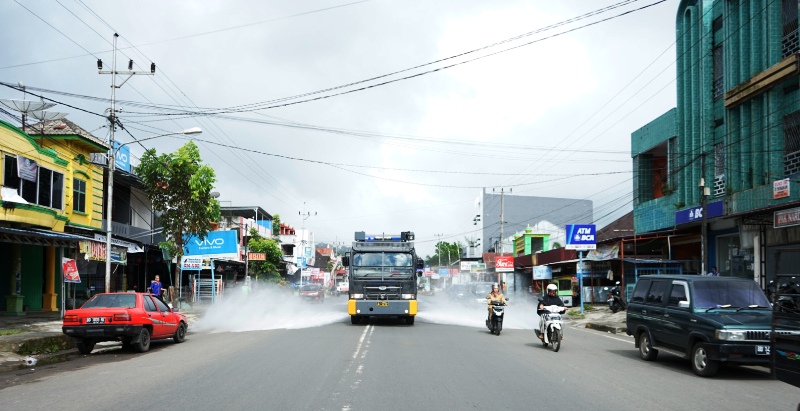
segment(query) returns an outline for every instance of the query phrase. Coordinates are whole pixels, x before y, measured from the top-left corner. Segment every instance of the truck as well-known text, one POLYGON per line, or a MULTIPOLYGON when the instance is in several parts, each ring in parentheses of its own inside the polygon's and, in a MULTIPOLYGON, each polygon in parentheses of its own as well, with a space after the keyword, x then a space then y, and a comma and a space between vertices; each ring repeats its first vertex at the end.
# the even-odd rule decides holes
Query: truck
POLYGON ((417 280, 424 266, 423 260, 417 257, 414 246, 414 233, 409 231, 398 234, 367 234, 363 231, 355 232, 355 239, 352 245, 352 250, 343 257, 342 262, 345 267, 349 267, 348 283, 349 287, 348 311, 352 324, 358 324, 370 317, 396 317, 404 320, 406 324, 413 325, 418 310, 417 299, 417 280))

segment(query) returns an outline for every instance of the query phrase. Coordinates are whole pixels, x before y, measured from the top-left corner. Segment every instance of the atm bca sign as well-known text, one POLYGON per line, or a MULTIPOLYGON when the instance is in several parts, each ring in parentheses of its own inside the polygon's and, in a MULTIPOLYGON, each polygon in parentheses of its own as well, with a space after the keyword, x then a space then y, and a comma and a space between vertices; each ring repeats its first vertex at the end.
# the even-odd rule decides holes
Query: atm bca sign
POLYGON ((582 250, 592 250, 596 249, 596 229, 595 225, 566 225, 566 244, 565 249, 582 250))

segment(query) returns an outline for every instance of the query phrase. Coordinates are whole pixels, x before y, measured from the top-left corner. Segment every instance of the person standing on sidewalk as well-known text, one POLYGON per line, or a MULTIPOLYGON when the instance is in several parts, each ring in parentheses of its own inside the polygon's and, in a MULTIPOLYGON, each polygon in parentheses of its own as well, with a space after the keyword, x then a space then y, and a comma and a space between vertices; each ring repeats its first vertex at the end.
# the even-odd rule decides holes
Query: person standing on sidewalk
POLYGON ((152 281, 151 282, 149 289, 150 293, 155 296, 160 297, 161 297, 162 284, 161 284, 159 275, 156 275, 154 280, 152 281))

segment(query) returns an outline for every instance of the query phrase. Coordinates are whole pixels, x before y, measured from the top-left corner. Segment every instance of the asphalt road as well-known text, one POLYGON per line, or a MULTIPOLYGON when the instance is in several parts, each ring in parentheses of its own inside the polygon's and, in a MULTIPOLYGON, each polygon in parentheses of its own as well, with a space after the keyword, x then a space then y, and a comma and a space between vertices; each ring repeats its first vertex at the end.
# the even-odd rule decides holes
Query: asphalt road
POLYGON ((630 337, 577 328, 567 328, 561 351, 556 353, 542 347, 531 331, 537 320, 532 307, 518 301, 507 308, 506 327, 500 336, 491 335, 483 325, 485 306, 450 306, 445 296, 439 295, 420 300, 421 313, 412 327, 395 320, 373 320, 367 325, 350 325, 344 298, 329 298, 322 304, 301 304, 289 296, 270 296, 242 301, 229 300, 210 310, 192 329, 185 344, 155 343, 150 353, 139 354, 118 350, 95 354, 65 364, 7 374, 0 382, 0 410, 148 409, 201 410, 234 409, 306 410, 507 409, 603 409, 626 410, 658 409, 795 410, 800 402, 800 390, 771 379, 766 369, 757 367, 724 367, 715 379, 695 377, 687 360, 663 354, 656 363, 641 361, 630 337))

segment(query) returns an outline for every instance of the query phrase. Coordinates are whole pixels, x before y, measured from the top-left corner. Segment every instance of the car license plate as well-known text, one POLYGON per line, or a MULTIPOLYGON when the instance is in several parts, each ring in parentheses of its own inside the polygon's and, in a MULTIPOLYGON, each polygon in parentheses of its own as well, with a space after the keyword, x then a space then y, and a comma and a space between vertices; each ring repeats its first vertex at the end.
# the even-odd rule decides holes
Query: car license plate
POLYGON ((387 302, 377 302, 377 306, 389 306, 389 303, 387 302))
POLYGON ((756 354, 759 355, 770 355, 770 346, 766 345, 759 345, 757 346, 756 347, 756 354))
POLYGON ((86 324, 104 324, 105 322, 105 317, 88 317, 86 320, 86 324))

